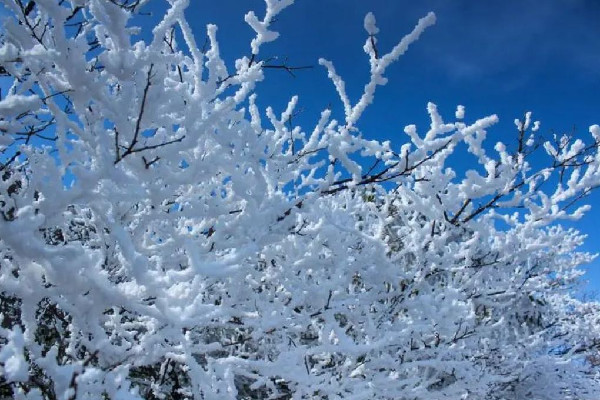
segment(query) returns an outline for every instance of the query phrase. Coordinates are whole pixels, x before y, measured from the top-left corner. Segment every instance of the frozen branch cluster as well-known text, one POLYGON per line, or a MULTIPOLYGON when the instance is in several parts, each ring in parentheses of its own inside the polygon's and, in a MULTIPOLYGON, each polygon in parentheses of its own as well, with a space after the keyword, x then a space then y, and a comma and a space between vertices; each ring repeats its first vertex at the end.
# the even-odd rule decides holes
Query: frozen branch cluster
POLYGON ((600 306, 570 297, 589 255, 576 251, 584 237, 559 222, 582 217, 586 209, 578 201, 600 184, 600 127, 592 125, 588 142, 565 136, 540 144, 530 114, 517 122, 515 149, 498 142, 493 150, 483 145, 487 130, 499 120, 495 115, 467 122, 463 105, 456 108, 456 121, 446 121, 433 103, 426 106, 432 123, 426 132, 407 125, 404 145, 364 140, 357 125, 378 86, 386 84, 385 71, 436 19, 430 13, 386 55, 378 51, 374 15, 365 18, 370 77, 358 102, 353 105, 332 62, 322 60, 344 107, 343 123, 327 108, 309 132, 291 123, 299 98, 293 97, 283 112, 257 107, 255 89, 266 71, 258 49, 279 36, 270 26, 292 0, 268 0, 264 18, 248 13, 245 20, 255 31, 250 57, 240 57, 231 70, 221 58, 215 25, 207 26, 208 48, 199 48, 183 13, 189 1, 174 0, 147 42, 135 41, 133 22, 144 1, 6 1, 12 15, 4 20, 0 48, 0 72, 11 87, 0 98, 0 396, 21 399, 474 399, 596 399, 599 388, 600 306), (462 147, 473 156, 473 168, 460 176, 446 160, 462 147), (546 166, 537 167, 530 158, 536 150, 546 151, 546 166))

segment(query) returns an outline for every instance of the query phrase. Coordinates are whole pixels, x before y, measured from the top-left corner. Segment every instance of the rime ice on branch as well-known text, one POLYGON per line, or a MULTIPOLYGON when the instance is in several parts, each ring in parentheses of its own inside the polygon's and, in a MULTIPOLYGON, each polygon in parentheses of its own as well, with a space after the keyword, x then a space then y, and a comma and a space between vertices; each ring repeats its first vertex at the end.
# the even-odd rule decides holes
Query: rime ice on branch
POLYGON ((426 106, 432 123, 425 132, 409 124, 404 143, 366 141, 359 131, 359 119, 385 78, 384 73, 436 19, 429 13, 386 54, 377 47, 375 16, 367 14, 364 24, 370 75, 356 104, 346 94, 346 84, 329 61, 321 60, 343 104, 344 116, 325 109, 308 132, 292 123, 299 97, 292 97, 285 110, 258 109, 256 88, 270 66, 261 56, 261 48, 278 37, 272 25, 292 0, 267 0, 265 16, 249 12, 244 18, 256 33, 248 53, 229 67, 221 56, 216 25, 207 26, 207 48, 199 49, 184 13, 190 1, 174 0, 146 43, 135 40, 135 21, 146 0, 5 1, 10 16, 4 19, 0 50, 0 75, 11 85, 0 100, 0 397, 23 399, 487 399, 596 399, 599 388, 599 303, 578 301, 569 295, 590 255, 576 251, 584 237, 559 222, 582 217, 586 209, 579 201, 600 184, 600 127, 591 126, 589 141, 559 135, 546 144, 539 141, 539 124, 530 113, 516 122, 515 145, 496 144, 493 150, 483 145, 488 130, 499 120, 495 115, 468 121, 464 106, 457 106, 454 120, 446 121, 434 103, 426 106), (447 160, 462 145, 476 161, 464 175, 457 174, 447 160), (546 150, 548 162, 541 168, 530 160, 533 153, 546 150))

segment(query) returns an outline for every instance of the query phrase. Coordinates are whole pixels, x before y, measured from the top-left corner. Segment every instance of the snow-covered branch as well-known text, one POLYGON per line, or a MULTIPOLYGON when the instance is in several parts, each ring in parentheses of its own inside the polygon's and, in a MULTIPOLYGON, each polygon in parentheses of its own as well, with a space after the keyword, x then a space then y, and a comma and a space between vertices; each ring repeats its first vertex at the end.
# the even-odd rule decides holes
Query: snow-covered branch
POLYGON ((255 32, 249 56, 242 56, 231 66, 222 58, 216 26, 208 25, 206 48, 199 48, 184 12, 193 2, 174 0, 145 43, 137 40, 136 16, 147 1, 6 1, 11 15, 4 20, 0 48, 0 72, 11 84, 0 100, 0 397, 23 399, 491 399, 596 399, 600 382, 597 362, 600 339, 598 303, 574 300, 570 295, 582 272, 577 268, 594 257, 577 251, 584 238, 577 231, 560 227, 561 220, 580 218, 586 209, 580 200, 600 185, 600 127, 591 126, 589 140, 562 135, 543 145, 538 138, 540 125, 529 113, 516 122, 515 149, 500 142, 492 150, 485 146, 486 133, 499 121, 495 115, 468 121, 464 106, 458 106, 450 123, 432 102, 426 106, 431 122, 425 133, 412 124, 405 128, 405 143, 368 141, 359 132, 359 118, 373 99, 376 87, 386 83, 385 72, 436 19, 430 13, 387 54, 377 47, 375 16, 367 14, 364 24, 370 73, 361 98, 354 104, 332 62, 321 60, 338 93, 344 110, 339 123, 331 109, 322 110, 309 131, 296 124, 301 101, 294 95, 283 109, 258 107, 256 100, 267 69, 295 70, 291 66, 258 59, 261 48, 278 37, 271 24, 293 1, 267 0, 264 18, 250 11, 244 18, 255 32), (463 176, 457 173, 448 159, 461 150, 475 162, 463 176), (533 156, 539 148, 546 150, 546 165, 533 156))

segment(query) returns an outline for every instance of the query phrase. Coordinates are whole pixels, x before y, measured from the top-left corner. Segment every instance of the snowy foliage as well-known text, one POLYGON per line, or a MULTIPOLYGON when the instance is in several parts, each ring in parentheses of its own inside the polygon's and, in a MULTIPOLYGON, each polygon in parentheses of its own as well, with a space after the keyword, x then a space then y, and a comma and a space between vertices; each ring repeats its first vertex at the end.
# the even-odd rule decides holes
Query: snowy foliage
POLYGON ((295 96, 281 113, 257 108, 255 87, 266 76, 260 48, 278 37, 271 24, 292 0, 267 0, 264 18, 249 11, 244 20, 256 31, 249 57, 240 57, 232 70, 220 56, 216 26, 207 26, 208 47, 200 49, 183 14, 189 0, 169 0, 170 8, 146 41, 132 42, 137 29, 132 22, 145 1, 5 1, 12 15, 4 20, 0 49, 0 72, 11 85, 0 100, 0 316, 0 396, 22 399, 474 399, 596 399, 600 384, 597 355, 600 345, 600 305, 570 297, 581 272, 577 267, 593 258, 576 250, 584 238, 559 222, 582 217, 587 208, 578 201, 600 184, 600 126, 592 125, 588 142, 565 136, 540 144, 531 114, 516 122, 517 148, 484 146, 486 131, 499 120, 494 115, 468 122, 463 105, 456 108, 456 121, 444 121, 433 103, 426 106, 432 122, 426 133, 407 125, 404 145, 364 140, 356 123, 385 79, 384 72, 436 19, 430 13, 388 53, 380 53, 375 36, 379 31, 372 13, 365 18, 370 73, 361 98, 353 105, 332 62, 321 59, 344 107, 340 123, 328 108, 315 119, 315 128, 306 131, 289 123, 299 100, 295 96), (462 177, 446 162, 453 153, 465 150, 477 161, 462 177), (531 162, 531 155, 545 150, 547 163, 540 167, 531 162))

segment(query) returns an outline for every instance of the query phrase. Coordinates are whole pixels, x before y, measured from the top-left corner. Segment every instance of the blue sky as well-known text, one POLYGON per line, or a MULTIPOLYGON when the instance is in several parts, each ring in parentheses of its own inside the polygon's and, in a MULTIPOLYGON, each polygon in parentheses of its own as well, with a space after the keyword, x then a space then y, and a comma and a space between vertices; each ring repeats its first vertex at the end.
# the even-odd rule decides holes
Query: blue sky
MULTIPOLYGON (((368 63, 362 48, 365 38, 363 20, 366 12, 373 11, 380 29, 378 48, 386 52, 429 11, 435 11, 438 20, 407 53, 402 59, 388 70, 389 85, 378 89, 374 104, 370 107, 359 125, 367 137, 389 140, 399 146, 404 142, 402 128, 414 122, 426 129, 428 120, 425 109, 428 100, 437 103, 443 115, 452 118, 457 103, 466 106, 468 120, 494 113, 499 114, 500 122, 488 135, 491 146, 499 139, 509 144, 515 137, 513 120, 530 111, 542 123, 540 131, 545 135, 574 131, 587 139, 588 126, 600 121, 600 2, 591 0, 561 0, 545 1, 523 0, 452 1, 432 0, 415 1, 401 0, 298 0, 280 15, 274 27, 282 35, 277 41, 263 47, 261 55, 287 57, 290 65, 315 65, 313 69, 299 72, 295 79, 280 71, 270 71, 267 81, 258 88, 259 98, 281 107, 291 95, 298 94, 304 111, 300 120, 308 130, 323 108, 330 104, 340 113, 341 108, 336 94, 323 69, 317 63, 319 56, 333 61, 338 72, 345 79, 350 96, 357 100, 367 79, 368 63)), ((193 2, 186 13, 196 34, 201 40, 206 23, 217 23, 222 54, 231 59, 249 53, 248 42, 253 33, 243 20, 245 11, 265 9, 262 0, 221 0, 217 2, 193 2)), ((600 192, 585 200, 593 207, 583 220, 570 225, 589 235, 583 250, 600 253, 600 192)), ((586 277, 590 283, 585 290, 600 291, 600 262, 595 261, 586 277)))
MULTIPOLYGON (((457 104, 466 106, 467 121, 496 112, 502 122, 488 133, 490 145, 499 140, 510 144, 515 136, 513 120, 531 110, 542 123, 540 131, 545 135, 575 131, 585 137, 589 125, 600 122, 600 0, 452 0, 298 0, 280 15, 273 28, 282 34, 277 41, 262 48, 261 56, 287 58, 289 65, 313 65, 314 69, 299 71, 295 79, 282 71, 268 71, 267 80, 258 87, 259 105, 269 104, 280 110, 291 95, 298 94, 303 112, 297 119, 307 131, 317 119, 321 110, 331 104, 341 118, 339 100, 323 68, 316 63, 320 56, 333 61, 338 72, 346 80, 348 93, 356 101, 368 76, 368 62, 362 48, 365 38, 363 20, 366 12, 373 11, 380 29, 378 48, 383 52, 388 50, 429 11, 435 11, 438 23, 428 30, 400 61, 388 69, 389 84, 378 89, 375 102, 366 112, 359 125, 366 137, 392 141, 397 147, 406 141, 402 130, 405 125, 415 123, 426 129, 428 122, 425 106, 429 100, 436 103, 443 115, 452 118, 457 104)), ((249 54, 249 42, 253 33, 242 18, 247 11, 254 10, 260 15, 264 9, 264 0, 230 0, 208 1, 191 0, 187 15, 199 43, 203 43, 206 23, 217 23, 221 52, 231 63, 236 57, 249 54)), ((584 250, 600 253, 600 192, 585 200, 594 207, 583 220, 571 225, 589 235, 584 250)), ((136 20, 149 29, 165 7, 166 1, 151 0, 147 10, 155 14, 136 20)), ((600 291, 600 260, 588 268, 589 289, 600 291)))

